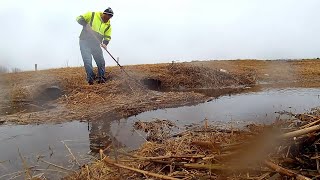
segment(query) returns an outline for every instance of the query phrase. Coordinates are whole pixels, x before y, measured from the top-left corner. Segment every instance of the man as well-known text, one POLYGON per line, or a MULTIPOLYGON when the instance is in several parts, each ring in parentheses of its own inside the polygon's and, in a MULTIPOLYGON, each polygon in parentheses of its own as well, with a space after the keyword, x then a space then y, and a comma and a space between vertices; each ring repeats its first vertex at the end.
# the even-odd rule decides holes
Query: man
POLYGON ((111 33, 112 29, 111 27, 110 20, 113 16, 113 11, 111 8, 107 8, 104 12, 89 12, 84 14, 77 17, 77 22, 84 27, 80 35, 80 49, 86 72, 89 85, 93 85, 93 84, 96 79, 98 83, 106 83, 105 70, 105 62, 102 50, 100 46, 106 48, 108 44, 111 39, 111 33), (92 61, 92 55, 98 67, 98 76, 93 72, 92 61))

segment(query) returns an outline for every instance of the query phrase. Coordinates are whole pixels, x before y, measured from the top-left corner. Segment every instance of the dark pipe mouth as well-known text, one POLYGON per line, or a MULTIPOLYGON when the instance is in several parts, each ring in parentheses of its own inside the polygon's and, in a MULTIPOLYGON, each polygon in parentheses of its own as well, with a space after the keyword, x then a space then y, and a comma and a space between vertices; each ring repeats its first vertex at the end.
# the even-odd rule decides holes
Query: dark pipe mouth
POLYGON ((147 88, 151 90, 159 91, 163 88, 161 88, 161 84, 162 82, 160 80, 151 78, 147 78, 140 81, 147 87, 147 88))
MULTIPOLYGON (((55 106, 50 105, 46 104, 46 103, 57 99, 61 97, 63 94, 62 90, 57 86, 53 86, 45 88, 44 88, 40 91, 38 91, 38 93, 35 98, 29 101, 12 101, 12 103, 8 104, 9 106, 5 108, 0 108, 0 115, 8 115, 15 114, 21 112, 27 113, 32 112, 36 112, 54 108, 55 106)), ((4 122, 0 121, 0 125, 4 122)))
POLYGON ((36 101, 41 102, 45 102, 55 100, 61 97, 62 95, 63 94, 61 89, 57 86, 52 86, 47 88, 46 88, 41 92, 40 93, 38 97, 37 96, 36 101))

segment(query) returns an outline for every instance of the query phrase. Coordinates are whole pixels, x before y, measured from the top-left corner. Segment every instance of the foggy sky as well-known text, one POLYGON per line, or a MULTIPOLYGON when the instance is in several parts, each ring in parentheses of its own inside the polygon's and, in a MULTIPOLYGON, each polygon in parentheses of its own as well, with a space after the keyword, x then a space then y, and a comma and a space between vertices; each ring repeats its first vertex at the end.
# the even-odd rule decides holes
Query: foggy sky
MULTIPOLYGON (((205 0, 198 1, 194 0, 164 0, 160 1, 142 0, 111 0, 107 1, 77 0, 0 0, 0 7, 1 27, 0 64, 10 68, 17 67, 26 70, 32 69, 36 62, 40 69, 83 65, 80 53, 78 38, 82 28, 75 20, 77 16, 90 11, 102 11, 109 6, 113 9, 115 14, 111 21, 113 30, 112 39, 108 48, 115 57, 120 57, 120 64, 137 64, 170 62, 175 59, 181 61, 224 59, 243 59, 247 58, 260 59, 305 58, 320 57, 320 28, 318 8, 320 7, 320 1, 316 0, 303 1, 299 0, 205 0)), ((116 65, 106 53, 104 53, 107 65, 116 65)))

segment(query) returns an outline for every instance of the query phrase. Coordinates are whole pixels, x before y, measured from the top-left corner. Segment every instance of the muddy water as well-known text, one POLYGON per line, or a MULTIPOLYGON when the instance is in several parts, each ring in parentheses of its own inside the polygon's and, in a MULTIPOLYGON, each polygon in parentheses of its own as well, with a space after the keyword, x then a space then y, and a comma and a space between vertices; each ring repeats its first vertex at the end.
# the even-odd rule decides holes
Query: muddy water
MULTIPOLYGON (((212 101, 193 106, 175 108, 171 108, 145 112, 133 117, 126 119, 122 119, 119 121, 114 121, 111 125, 112 134, 115 136, 118 141, 133 149, 138 147, 141 143, 145 142, 145 134, 137 131, 132 131, 132 125, 138 121, 149 121, 153 119, 167 119, 173 121, 178 125, 179 129, 174 129, 175 132, 183 131, 186 125, 199 124, 203 124, 204 119, 206 119, 213 124, 224 128, 233 127, 242 127, 251 123, 263 123, 267 124, 273 121, 277 118, 292 118, 285 114, 277 113, 285 111, 295 113, 302 113, 308 111, 312 108, 320 106, 320 89, 306 88, 276 89, 271 89, 258 87, 251 89, 246 89, 243 93, 224 96, 218 98, 214 98, 212 101)), ((206 91, 206 95, 210 95, 210 91, 206 91)), ((214 91, 213 96, 217 95, 214 91)))
POLYGON ((90 161, 88 153, 90 150, 88 124, 75 121, 56 125, 43 125, 33 126, 29 125, 21 126, 23 125, 15 126, 0 126, 0 179, 8 179, 17 175, 17 179, 24 179, 24 174, 19 173, 10 175, 10 173, 21 171, 24 169, 22 163, 21 154, 27 163, 26 164, 34 170, 39 170, 35 174, 42 172, 46 174, 46 177, 50 177, 50 179, 57 179, 66 175, 65 170, 58 169, 48 165, 48 164, 41 161, 39 159, 47 161, 67 168, 77 169, 77 165, 71 166, 75 163, 70 163, 70 154, 61 140, 72 150, 74 155, 78 158, 79 163, 85 163, 90 161), (55 175, 50 176, 52 173, 55 175))
MULTIPOLYGON (((257 87, 246 90, 242 92, 233 93, 213 99, 209 102, 193 106, 157 110, 142 113, 136 116, 125 119, 117 120, 102 120, 91 123, 81 122, 75 121, 57 125, 21 126, 0 126, 0 179, 8 179, 14 175, 2 176, 6 174, 19 171, 23 169, 18 150, 25 157, 26 163, 34 169, 43 170, 37 173, 44 173, 52 179, 57 179, 65 174, 65 170, 58 169, 38 160, 38 157, 43 160, 71 169, 77 169, 77 165, 71 161, 70 153, 61 141, 65 142, 79 162, 80 164, 88 162, 93 158, 91 152, 96 152, 100 148, 105 148, 111 144, 132 149, 136 148, 145 141, 146 135, 142 132, 133 130, 132 126, 135 121, 149 121, 153 119, 169 119, 176 123, 180 128, 174 130, 177 132, 182 131, 185 125, 194 124, 202 124, 204 119, 208 119, 211 123, 225 127, 243 126, 243 125, 254 122, 263 123, 270 123, 279 116, 289 118, 284 115, 280 115, 274 112, 281 111, 287 111, 295 113, 305 112, 314 107, 320 106, 320 89, 306 88, 294 88, 286 89, 257 87)), ((216 96, 216 92, 207 90, 202 92, 214 97, 216 96)), ((23 175, 16 179, 23 179, 23 175)))

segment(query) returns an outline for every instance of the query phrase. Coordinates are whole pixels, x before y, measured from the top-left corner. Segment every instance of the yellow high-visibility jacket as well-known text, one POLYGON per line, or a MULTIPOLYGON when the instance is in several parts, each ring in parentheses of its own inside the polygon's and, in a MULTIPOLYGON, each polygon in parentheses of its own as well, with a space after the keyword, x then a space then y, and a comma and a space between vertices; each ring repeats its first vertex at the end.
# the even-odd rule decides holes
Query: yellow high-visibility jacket
POLYGON ((101 18, 101 16, 102 12, 90 12, 86 13, 77 17, 77 22, 82 25, 84 26, 80 35, 80 39, 83 40, 93 40, 95 39, 100 41, 101 44, 102 40, 109 41, 111 40, 111 34, 112 30, 110 22, 110 19, 108 22, 104 23, 101 18), (85 27, 88 23, 91 27, 93 31, 94 32, 88 32, 85 27))

